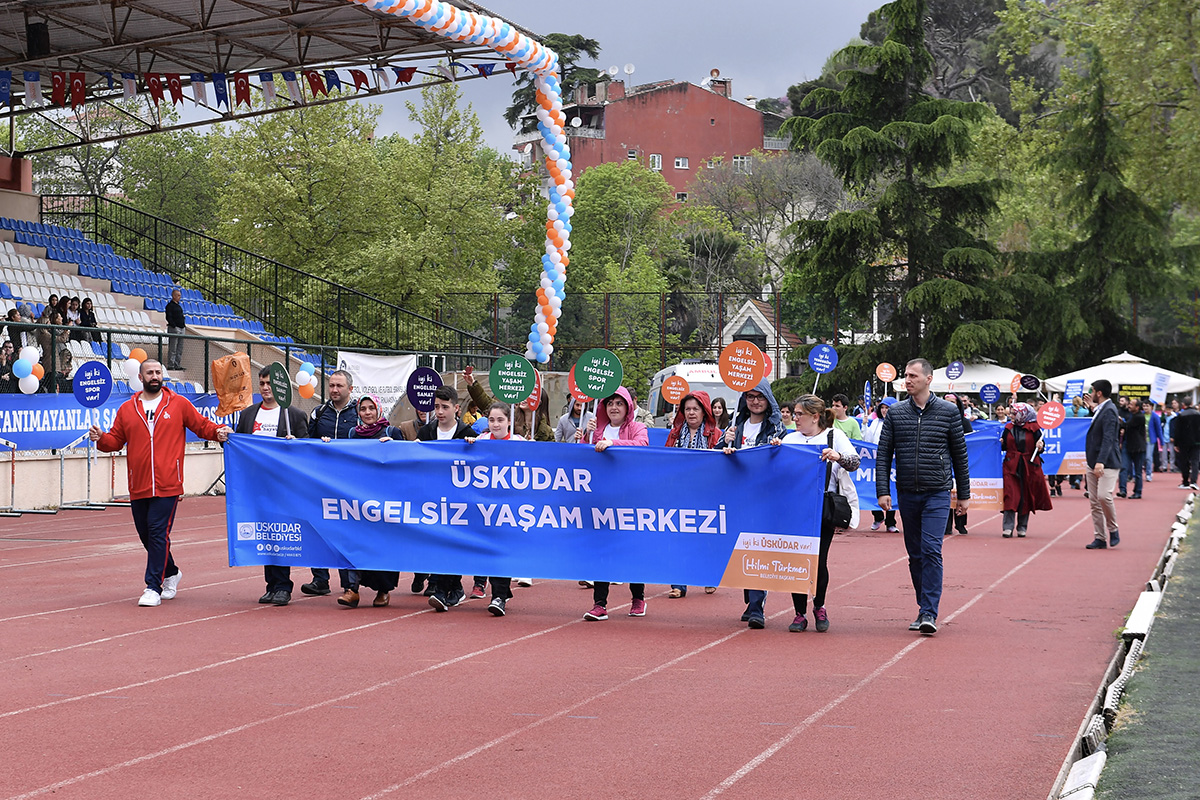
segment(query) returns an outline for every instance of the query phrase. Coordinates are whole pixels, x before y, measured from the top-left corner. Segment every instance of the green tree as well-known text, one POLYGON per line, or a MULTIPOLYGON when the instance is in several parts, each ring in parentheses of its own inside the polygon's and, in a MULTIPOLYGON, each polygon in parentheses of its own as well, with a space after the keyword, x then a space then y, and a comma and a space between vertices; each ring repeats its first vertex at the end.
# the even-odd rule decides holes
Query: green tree
POLYGON ((121 185, 129 203, 147 213, 159 216, 194 231, 212 231, 217 223, 218 173, 214 165, 211 135, 188 130, 142 136, 123 143, 121 185))
POLYGON ((811 148, 858 196, 877 197, 869 208, 835 213, 827 220, 804 220, 793 225, 797 246, 789 258, 785 291, 836 299, 863 314, 880 295, 895 294, 897 311, 883 326, 899 354, 922 354, 934 360, 1004 354, 1018 344, 1018 324, 997 314, 1012 307, 1006 282, 996 279, 994 249, 979 236, 994 208, 1000 187, 996 181, 945 182, 946 172, 970 151, 969 124, 986 114, 984 105, 935 98, 925 91, 934 63, 925 43, 922 22, 927 9, 923 0, 898 0, 880 8, 891 29, 881 44, 846 47, 843 54, 858 67, 838 74, 844 90, 816 89, 805 102, 841 109, 817 119, 794 117, 786 124, 796 146, 811 148))
MULTIPOLYGON (((601 48, 597 41, 578 34, 551 33, 544 37, 543 44, 559 55, 559 78, 565 99, 578 85, 599 83, 608 79, 606 74, 595 69, 578 66, 578 62, 585 57, 592 59, 598 58, 601 48)), ((512 95, 512 103, 505 111, 505 119, 512 128, 517 129, 522 116, 533 112, 537 109, 536 90, 532 73, 522 70, 517 78, 516 87, 512 95)))

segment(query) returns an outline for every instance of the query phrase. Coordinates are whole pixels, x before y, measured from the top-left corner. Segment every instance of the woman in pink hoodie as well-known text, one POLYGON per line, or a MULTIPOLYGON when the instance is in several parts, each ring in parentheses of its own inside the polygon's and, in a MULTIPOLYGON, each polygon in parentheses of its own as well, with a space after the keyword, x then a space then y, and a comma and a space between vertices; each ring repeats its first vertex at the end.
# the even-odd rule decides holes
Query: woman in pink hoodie
MULTIPOLYGON (((618 387, 615 393, 599 403, 595 416, 589 420, 585 430, 577 431, 576 436, 577 441, 592 444, 597 452, 602 452, 611 446, 648 446, 648 435, 646 426, 633 418, 634 405, 631 394, 625 387, 618 387)), ((606 608, 610 583, 598 581, 593 586, 594 606, 583 618, 589 621, 603 621, 608 619, 606 608)), ((645 583, 630 583, 632 601, 629 616, 640 617, 646 614, 645 583)))

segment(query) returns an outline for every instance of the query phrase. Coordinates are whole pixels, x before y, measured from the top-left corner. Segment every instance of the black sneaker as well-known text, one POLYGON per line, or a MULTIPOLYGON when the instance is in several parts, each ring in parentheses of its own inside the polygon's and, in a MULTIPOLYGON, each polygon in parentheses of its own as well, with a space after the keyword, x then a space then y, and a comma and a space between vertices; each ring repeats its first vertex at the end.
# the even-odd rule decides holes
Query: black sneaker
POLYGON ((270 603, 277 606, 284 606, 289 605, 291 593, 285 590, 279 590, 273 593, 270 603))
POLYGON ((435 594, 429 597, 429 605, 439 612, 446 612, 451 606, 444 595, 440 594, 435 594))
POLYGON ((763 615, 759 614, 749 614, 746 619, 749 628, 757 630, 765 628, 765 619, 763 615))
POLYGON ((752 615, 751 611, 749 607, 743 612, 740 618, 741 622, 749 622, 752 615))
POLYGON ((1116 547, 1119 543, 1120 539, 1118 530, 1114 530, 1109 532, 1109 547, 1116 547))
POLYGON ((411 594, 422 594, 424 591, 426 582, 425 579, 418 574, 416 573, 410 587, 411 594))
POLYGON ((506 601, 502 598, 497 597, 492 599, 488 607, 488 611, 494 616, 499 617, 504 617, 506 612, 505 609, 506 601))
POLYGON ((425 597, 432 597, 437 594, 437 590, 434 582, 431 577, 423 593, 425 597))
POLYGON ((919 614, 917 618, 908 626, 908 631, 916 632, 920 630, 920 627, 923 616, 919 614))
POLYGON ((447 596, 445 600, 448 607, 454 607, 462 603, 465 598, 465 592, 461 589, 452 590, 447 596))
POLYGON ((921 617, 918 628, 919 632, 923 635, 934 635, 937 631, 936 618, 930 614, 926 614, 921 617))
POLYGON ((301 585, 301 592, 306 595, 315 596, 322 596, 329 595, 331 591, 328 583, 319 583, 314 581, 301 585))
POLYGON ((1107 549, 1108 545, 1104 539, 1094 538, 1092 542, 1085 546, 1085 549, 1107 549))

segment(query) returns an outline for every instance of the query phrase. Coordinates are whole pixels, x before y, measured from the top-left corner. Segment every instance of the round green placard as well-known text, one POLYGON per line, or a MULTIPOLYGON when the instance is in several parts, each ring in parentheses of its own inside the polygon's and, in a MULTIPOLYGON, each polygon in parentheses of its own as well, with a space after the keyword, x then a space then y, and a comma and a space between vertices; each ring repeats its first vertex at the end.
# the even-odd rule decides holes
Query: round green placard
POLYGON ((623 367, 618 357, 611 351, 601 348, 595 348, 585 352, 577 361, 575 367, 575 380, 581 392, 594 399, 603 399, 615 393, 623 379, 623 367))
POLYGON ((292 389, 291 380, 286 368, 280 362, 274 362, 269 367, 269 380, 272 394, 279 406, 286 409, 292 404, 292 389))
POLYGON ((535 371, 531 363, 521 355, 507 355, 495 361, 489 373, 490 391, 496 399, 509 404, 520 403, 532 393, 535 383, 535 371))

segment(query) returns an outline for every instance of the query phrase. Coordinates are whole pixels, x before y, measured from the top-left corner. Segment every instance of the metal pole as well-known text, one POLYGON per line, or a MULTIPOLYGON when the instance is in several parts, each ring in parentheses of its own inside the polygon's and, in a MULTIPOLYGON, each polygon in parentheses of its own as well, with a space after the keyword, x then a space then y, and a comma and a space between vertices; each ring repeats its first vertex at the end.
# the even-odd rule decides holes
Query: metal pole
POLYGON ((6 509, 0 511, 0 517, 17 517, 21 515, 16 509, 15 504, 15 466, 17 447, 14 443, 4 439, 0 439, 0 443, 10 448, 11 477, 10 488, 10 502, 6 509))
POLYGON ((82 510, 101 511, 105 509, 103 505, 93 503, 90 496, 91 488, 91 476, 92 444, 89 439, 87 445, 87 479, 86 483, 87 491, 85 500, 81 502, 66 503, 64 498, 65 480, 65 454, 66 450, 74 448, 89 438, 89 434, 85 433, 78 438, 60 450, 60 494, 59 507, 75 510, 82 510))

